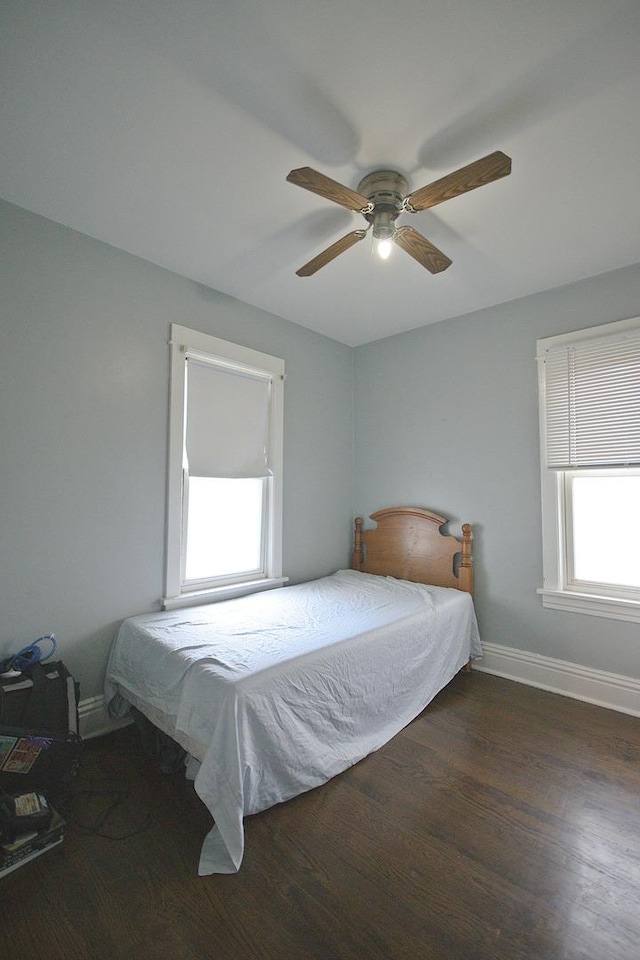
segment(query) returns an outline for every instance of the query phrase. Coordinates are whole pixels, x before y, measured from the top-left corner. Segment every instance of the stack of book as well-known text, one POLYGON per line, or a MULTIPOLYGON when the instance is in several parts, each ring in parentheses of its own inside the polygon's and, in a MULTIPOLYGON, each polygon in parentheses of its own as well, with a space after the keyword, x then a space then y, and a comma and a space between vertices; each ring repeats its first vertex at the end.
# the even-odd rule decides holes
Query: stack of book
POLYGON ((10 841, 0 841, 0 878, 37 857, 61 843, 64 837, 65 820, 53 809, 51 819, 47 826, 39 831, 32 831, 23 834, 10 841))

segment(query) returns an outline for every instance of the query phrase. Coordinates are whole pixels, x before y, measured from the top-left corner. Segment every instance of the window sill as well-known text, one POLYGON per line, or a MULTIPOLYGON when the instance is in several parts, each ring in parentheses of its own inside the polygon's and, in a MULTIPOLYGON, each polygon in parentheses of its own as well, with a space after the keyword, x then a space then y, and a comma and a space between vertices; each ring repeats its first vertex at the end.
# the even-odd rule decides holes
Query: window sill
POLYGON ((222 586, 204 590, 186 593, 173 597, 165 597, 161 599, 162 608, 166 610, 189 606, 211 603, 247 595, 281 586, 288 581, 288 577, 276 577, 263 579, 222 586))
POLYGON ((537 592, 541 595, 543 606, 547 608, 625 621, 640 622, 640 601, 573 592, 540 588, 537 592))

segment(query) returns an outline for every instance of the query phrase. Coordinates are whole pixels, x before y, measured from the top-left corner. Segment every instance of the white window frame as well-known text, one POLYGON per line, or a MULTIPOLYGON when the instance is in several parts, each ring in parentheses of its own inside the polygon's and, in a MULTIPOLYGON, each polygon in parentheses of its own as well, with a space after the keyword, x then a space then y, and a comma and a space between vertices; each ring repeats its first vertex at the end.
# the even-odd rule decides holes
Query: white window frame
POLYGON ((288 579, 282 576, 282 500, 284 393, 285 366, 284 360, 172 323, 170 345, 170 400, 167 484, 165 594, 161 602, 165 609, 225 599, 282 585, 288 579), (271 376, 271 392, 269 428, 269 462, 271 473, 265 484, 266 508, 263 512, 264 532, 264 566, 258 577, 220 578, 216 585, 207 585, 201 589, 193 589, 193 584, 185 584, 184 576, 185 562, 184 485, 183 455, 186 429, 185 382, 186 361, 189 356, 206 358, 220 365, 271 376))
MULTIPOLYGON (((544 357, 549 348, 640 329, 640 317, 624 320, 539 340, 537 346, 540 428, 543 557, 543 586, 538 590, 545 608, 574 612, 625 621, 640 622, 640 601, 628 587, 571 582, 570 565, 571 533, 568 529, 568 478, 576 471, 551 469, 546 464, 546 395, 544 369, 544 357)), ((588 472, 618 472, 604 469, 600 471, 593 469, 588 472)))

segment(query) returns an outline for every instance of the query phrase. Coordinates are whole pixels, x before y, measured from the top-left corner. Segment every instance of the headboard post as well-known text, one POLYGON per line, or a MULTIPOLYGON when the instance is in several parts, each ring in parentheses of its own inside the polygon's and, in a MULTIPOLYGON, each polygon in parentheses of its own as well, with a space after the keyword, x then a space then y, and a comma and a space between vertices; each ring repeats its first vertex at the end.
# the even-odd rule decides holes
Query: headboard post
POLYGON ((362 535, 363 517, 356 517, 354 523, 355 528, 354 533, 354 549, 352 554, 351 565, 352 569, 359 571, 361 571, 363 563, 363 554, 362 535))
POLYGON ((473 575, 472 552, 472 526, 465 522, 462 526, 462 534, 461 557, 459 570, 460 588, 470 593, 473 593, 473 575))

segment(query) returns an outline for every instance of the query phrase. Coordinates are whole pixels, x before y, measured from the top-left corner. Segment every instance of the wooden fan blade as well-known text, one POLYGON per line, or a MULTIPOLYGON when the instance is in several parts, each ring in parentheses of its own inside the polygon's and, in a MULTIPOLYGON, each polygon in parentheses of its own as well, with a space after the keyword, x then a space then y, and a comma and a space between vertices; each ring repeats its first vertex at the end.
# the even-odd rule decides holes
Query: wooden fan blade
POLYGON ((422 188, 408 196, 405 201, 405 209, 409 212, 416 212, 424 210, 510 174, 511 170, 511 159, 499 150, 468 165, 422 188))
POLYGON ((303 277, 310 276, 337 257, 366 236, 367 231, 363 229, 350 232, 327 248, 295 272, 298 276, 303 277))
POLYGON ((408 225, 396 229, 392 240, 433 274, 439 273, 451 265, 452 261, 441 251, 417 231, 408 225))
POLYGON ((309 167, 304 167, 292 170, 287 176, 286 180, 338 204, 352 211, 369 212, 373 209, 373 204, 364 196, 339 183, 309 167))

